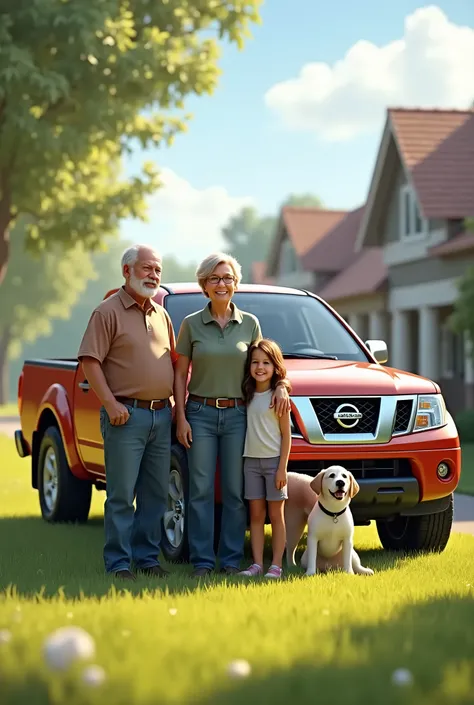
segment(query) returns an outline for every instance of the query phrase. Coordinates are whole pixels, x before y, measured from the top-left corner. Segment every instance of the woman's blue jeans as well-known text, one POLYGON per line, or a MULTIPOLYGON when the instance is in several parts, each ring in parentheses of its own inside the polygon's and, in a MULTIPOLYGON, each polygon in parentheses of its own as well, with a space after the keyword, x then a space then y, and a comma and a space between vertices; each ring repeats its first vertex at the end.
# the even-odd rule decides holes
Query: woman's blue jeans
POLYGON ((214 517, 215 495, 214 491, 217 460, 219 456, 222 503, 222 520, 218 554, 220 567, 239 567, 243 555, 247 518, 246 510, 243 498, 243 454, 247 423, 247 413, 245 405, 220 409, 189 400, 186 409, 186 416, 192 430, 192 443, 188 453, 189 479, 188 530, 191 563, 197 568, 205 568, 214 569, 216 561, 214 549, 214 517))

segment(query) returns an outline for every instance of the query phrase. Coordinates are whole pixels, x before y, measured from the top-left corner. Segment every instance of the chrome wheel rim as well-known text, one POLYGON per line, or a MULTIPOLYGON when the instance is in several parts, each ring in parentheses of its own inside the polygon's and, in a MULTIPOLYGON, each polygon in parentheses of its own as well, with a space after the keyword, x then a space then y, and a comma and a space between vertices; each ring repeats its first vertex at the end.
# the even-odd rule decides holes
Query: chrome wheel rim
POLYGON ((54 509, 57 501, 58 485, 58 465, 54 447, 49 447, 46 452, 43 465, 43 494, 45 506, 50 514, 54 509))
POLYGON ((169 543, 174 549, 178 549, 182 542, 184 533, 185 512, 184 503, 184 490, 180 473, 176 468, 172 468, 170 474, 168 496, 168 507, 163 520, 165 534, 169 543))

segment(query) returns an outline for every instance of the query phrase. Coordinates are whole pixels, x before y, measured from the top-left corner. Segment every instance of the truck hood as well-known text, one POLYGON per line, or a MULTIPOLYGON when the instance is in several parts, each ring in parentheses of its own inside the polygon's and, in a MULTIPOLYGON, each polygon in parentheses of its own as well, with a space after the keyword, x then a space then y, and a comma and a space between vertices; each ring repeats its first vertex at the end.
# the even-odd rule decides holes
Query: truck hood
POLYGON ((331 360, 291 359, 285 359, 288 377, 292 385, 292 396, 345 396, 423 394, 431 394, 439 392, 439 388, 431 381, 418 375, 373 363, 339 360, 335 361, 331 360))

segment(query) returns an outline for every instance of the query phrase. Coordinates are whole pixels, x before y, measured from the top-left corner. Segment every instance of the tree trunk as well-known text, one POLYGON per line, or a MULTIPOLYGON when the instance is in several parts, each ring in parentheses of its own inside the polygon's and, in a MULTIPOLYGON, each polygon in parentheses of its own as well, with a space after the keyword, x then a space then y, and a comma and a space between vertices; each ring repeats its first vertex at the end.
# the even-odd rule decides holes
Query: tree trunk
POLYGON ((9 403, 9 377, 8 354, 8 349, 11 337, 9 329, 6 329, 0 337, 0 405, 7 404, 9 403))
POLYGON ((0 287, 6 275, 9 257, 10 244, 9 237, 8 229, 3 229, 5 230, 0 230, 0 287))
POLYGON ((11 200, 9 192, 4 187, 0 203, 0 287, 4 279, 7 271, 10 249, 9 226, 12 218, 11 207, 11 200))

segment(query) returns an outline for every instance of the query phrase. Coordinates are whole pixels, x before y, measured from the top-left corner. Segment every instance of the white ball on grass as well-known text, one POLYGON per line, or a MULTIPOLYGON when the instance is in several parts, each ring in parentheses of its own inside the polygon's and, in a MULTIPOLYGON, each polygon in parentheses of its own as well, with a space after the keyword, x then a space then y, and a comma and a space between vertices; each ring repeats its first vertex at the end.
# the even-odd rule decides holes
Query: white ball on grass
POLYGON ((10 642, 12 638, 12 635, 10 631, 6 630, 0 630, 0 644, 5 644, 10 642))
POLYGON ((169 608, 169 613, 171 616, 175 616, 176 615, 178 610, 176 609, 178 608, 169 608))
POLYGON ((411 672, 407 669, 403 668, 399 668, 394 671, 392 675, 392 682, 394 685, 403 686, 411 685, 413 682, 413 676, 411 672))
POLYGON ((65 670, 75 661, 81 659, 88 659, 94 656, 95 652, 95 644, 93 639, 86 631, 79 627, 70 626, 60 628, 48 636, 44 642, 43 651, 44 657, 47 663, 52 669, 59 670, 65 670))
POLYGON ((251 671, 251 666, 247 661, 242 659, 238 659, 233 661, 229 663, 227 670, 228 674, 232 677, 237 678, 244 678, 249 676, 251 671))
POLYGON ((104 669, 102 667, 95 665, 90 665, 83 671, 82 678, 84 682, 88 685, 93 686, 98 686, 102 684, 105 680, 106 676, 104 669))

